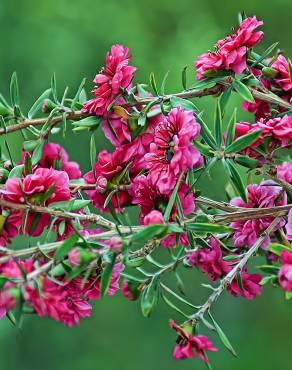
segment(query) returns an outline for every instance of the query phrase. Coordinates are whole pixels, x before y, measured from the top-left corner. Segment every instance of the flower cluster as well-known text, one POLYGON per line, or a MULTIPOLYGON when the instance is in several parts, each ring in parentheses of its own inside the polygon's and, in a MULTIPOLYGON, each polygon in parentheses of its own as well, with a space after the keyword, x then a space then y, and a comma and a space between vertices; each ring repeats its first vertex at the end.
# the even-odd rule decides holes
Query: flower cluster
POLYGON ((263 32, 257 29, 264 23, 252 17, 243 20, 233 34, 217 42, 215 51, 201 55, 195 63, 199 82, 194 89, 166 95, 158 89, 153 73, 150 78, 151 88, 143 84, 134 84, 133 79, 136 68, 129 65, 131 57, 128 49, 121 45, 114 45, 106 56, 105 67, 95 76, 94 98, 85 103, 81 85, 74 98, 64 97, 60 102, 52 83, 52 99, 43 112, 48 117, 31 120, 32 112, 40 101, 36 102, 26 118, 17 107, 7 107, 15 115, 4 117, 5 129, 0 128, 0 136, 23 129, 27 138, 19 152, 19 161, 15 164, 5 135, 6 149, 0 159, 0 318, 8 317, 17 324, 20 310, 51 318, 71 327, 92 313, 91 301, 114 294, 121 288, 122 295, 130 301, 140 300, 142 315, 149 317, 161 299, 186 320, 179 325, 171 319, 170 324, 178 336, 173 353, 173 359, 199 358, 208 363, 207 352, 217 351, 207 336, 200 334, 198 323, 215 330, 229 351, 231 347, 209 310, 225 289, 233 296, 251 300, 261 294, 265 284, 270 283, 281 288, 290 299, 292 290, 292 165, 290 149, 292 144, 292 86, 289 62, 281 53, 269 59, 251 50, 262 40, 263 32), (83 174, 78 163, 70 160, 66 149, 50 140, 62 124, 67 127, 72 124, 73 132, 86 131, 91 135, 89 149, 91 164, 83 174), (194 267, 210 280, 205 287, 211 288, 211 295, 198 307, 179 293, 184 292, 181 269, 186 268, 194 274, 194 267), (232 90, 245 99, 243 108, 255 114, 254 123, 232 120, 225 125, 225 109, 232 90), (218 97, 213 127, 204 117, 204 113, 190 99, 212 94, 218 97), (99 126, 111 149, 96 150, 95 135, 99 126), (227 183, 224 191, 213 176, 213 167, 220 164, 227 183), (204 180, 207 175, 218 192, 216 200, 207 198, 209 191, 204 180), (23 247, 15 250, 13 239, 21 234, 23 247), (254 266, 250 262, 254 255, 264 260, 264 265, 254 266), (176 277, 178 292, 171 285, 173 279, 164 280, 166 273, 176 277), (176 306, 176 300, 197 311, 191 313, 176 306), (34 237, 38 238, 35 246, 31 246, 34 237), (208 313, 212 323, 204 318, 208 313))

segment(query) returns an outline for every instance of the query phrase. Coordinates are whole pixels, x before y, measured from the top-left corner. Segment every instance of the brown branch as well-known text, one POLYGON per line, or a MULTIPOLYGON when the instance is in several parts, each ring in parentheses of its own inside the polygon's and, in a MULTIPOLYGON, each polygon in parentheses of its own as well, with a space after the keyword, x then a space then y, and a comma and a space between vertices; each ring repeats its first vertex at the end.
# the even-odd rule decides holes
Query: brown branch
POLYGON ((245 253, 243 257, 225 277, 221 280, 219 285, 213 292, 206 301, 196 313, 192 315, 188 321, 195 323, 209 310, 211 306, 219 297, 227 287, 231 284, 234 279, 242 270, 246 265, 251 257, 256 253, 263 243, 268 236, 273 232, 274 228, 279 222, 279 218, 276 218, 262 234, 260 237, 249 250, 245 253))
POLYGON ((111 229, 115 229, 115 223, 108 220, 99 215, 93 214, 81 214, 70 212, 66 212, 61 210, 57 210, 52 208, 40 206, 29 204, 19 204, 8 201, 0 198, 0 205, 7 208, 17 210, 28 210, 35 213, 43 213, 48 214, 54 217, 58 217, 58 218, 75 220, 77 219, 81 221, 86 221, 106 228, 111 229))
MULTIPOLYGON (((9 126, 5 128, 0 128, 0 135, 11 133, 20 130, 27 128, 31 126, 37 126, 45 124, 49 118, 45 117, 47 118, 29 119, 25 119, 20 122, 20 123, 9 126)), ((89 116, 81 111, 77 111, 73 112, 74 111, 65 113, 66 114, 66 118, 70 120, 79 120, 87 116, 89 116)), ((63 120, 63 115, 59 115, 54 117, 51 119, 51 125, 54 125, 63 120)))

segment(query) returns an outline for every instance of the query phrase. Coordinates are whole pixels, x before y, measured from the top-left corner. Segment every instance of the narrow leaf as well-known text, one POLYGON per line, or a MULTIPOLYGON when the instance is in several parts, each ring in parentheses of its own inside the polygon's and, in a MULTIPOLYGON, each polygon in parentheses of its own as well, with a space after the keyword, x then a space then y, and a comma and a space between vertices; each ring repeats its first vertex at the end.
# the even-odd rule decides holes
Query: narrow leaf
POLYGON ((243 99, 249 102, 254 103, 254 99, 250 91, 241 81, 234 79, 233 84, 232 84, 234 88, 243 99))

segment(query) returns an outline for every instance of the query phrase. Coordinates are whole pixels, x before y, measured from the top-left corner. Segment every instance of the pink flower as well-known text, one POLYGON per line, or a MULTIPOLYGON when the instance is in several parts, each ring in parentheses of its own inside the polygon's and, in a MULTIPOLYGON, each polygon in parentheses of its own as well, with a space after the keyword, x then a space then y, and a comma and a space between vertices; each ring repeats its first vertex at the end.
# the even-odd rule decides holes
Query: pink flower
POLYGON ((110 248, 113 252, 120 253, 122 248, 122 241, 120 237, 114 236, 110 239, 109 243, 110 247, 110 248))
MULTIPOLYGON (((57 171, 51 168, 37 168, 34 173, 26 176, 22 181, 18 178, 12 178, 8 179, 5 185, 5 189, 1 191, 5 200, 20 204, 26 202, 35 205, 42 205, 47 206, 52 203, 62 201, 70 200, 69 179, 67 173, 63 171, 57 171)), ((29 211, 26 222, 26 228, 24 232, 36 236, 41 234, 45 227, 49 225, 50 221, 49 215, 42 213, 39 218, 34 230, 30 230, 35 219, 39 215, 29 211)), ((17 211, 13 213, 16 218, 16 224, 22 221, 24 211, 17 211)))
POLYGON ((148 170, 152 181, 162 194, 167 194, 172 191, 177 181, 180 174, 188 169, 199 167, 202 163, 202 158, 199 152, 191 143, 200 133, 200 126, 196 121, 191 111, 183 111, 181 107, 172 109, 167 117, 155 128, 154 141, 150 146, 150 152, 145 155, 148 170))
MULTIPOLYGON (((37 167, 48 168, 57 168, 63 171, 67 172, 70 179, 78 179, 81 177, 81 173, 78 162, 69 161, 69 156, 65 149, 58 144, 52 143, 48 143, 44 145, 41 159, 38 163, 37 167)), ((22 163, 24 163, 25 157, 25 153, 23 150, 22 155, 22 163)))
POLYGON ((71 281, 68 285, 62 286, 57 284, 46 278, 43 278, 41 286, 41 295, 34 286, 26 285, 25 296, 27 301, 34 309, 40 317, 47 316, 52 318, 57 321, 60 321, 71 327, 80 322, 80 318, 85 317, 89 317, 91 314, 91 307, 89 303, 80 296, 79 292, 74 290, 71 281))
POLYGON ((6 292, 4 289, 4 287, 3 286, 0 292, 0 320, 5 317, 6 314, 14 307, 15 303, 15 298, 10 295, 9 294, 9 290, 8 288, 6 292))
POLYGON ((292 185, 292 163, 290 162, 283 162, 282 164, 277 166, 277 177, 283 180, 292 185))
MULTIPOLYGON (((248 201, 247 205, 241 198, 234 198, 231 202, 232 206, 247 208, 262 208, 273 207, 276 205, 281 205, 286 203, 286 197, 283 195, 279 201, 278 198, 281 192, 281 187, 277 186, 260 185, 247 185, 248 201)), ((255 243, 262 231, 263 231, 269 226, 272 221, 272 217, 266 217, 261 219, 255 219, 244 221, 238 221, 232 222, 230 226, 235 230, 233 238, 233 242, 235 247, 251 246, 255 243)), ((282 219, 274 230, 283 226, 284 226, 284 220, 282 219)), ((262 245, 263 248, 265 246, 270 242, 268 237, 262 245)))
POLYGON ((262 130, 261 137, 262 140, 267 137, 271 137, 275 144, 279 145, 284 148, 292 139, 292 116, 286 115, 285 116, 268 120, 260 119, 256 124, 252 126, 254 131, 258 129, 262 130))
POLYGON ((197 267, 204 272, 207 273, 210 280, 215 281, 219 278, 223 277, 227 273, 230 271, 230 267, 227 262, 222 259, 222 253, 219 244, 215 238, 211 238, 209 244, 210 248, 201 248, 196 251, 189 252, 187 258, 189 263, 193 266, 197 267))
POLYGON ((143 221, 144 223, 144 225, 156 224, 160 224, 164 223, 164 219, 162 213, 160 211, 154 210, 153 210, 145 216, 143 221))
POLYGON ((214 71, 216 74, 219 70, 224 69, 224 61, 223 57, 220 53, 216 52, 211 52, 207 53, 204 53, 198 57, 198 58, 194 65, 197 72, 197 77, 195 79, 200 80, 205 77, 205 73, 208 71, 214 71))
POLYGON ((179 360, 189 358, 195 358, 197 354, 204 362, 209 362, 205 355, 204 356, 204 351, 208 351, 213 352, 217 351, 217 348, 215 348, 210 340, 206 336, 200 335, 193 336, 188 332, 181 327, 176 324, 173 320, 170 320, 169 323, 172 328, 177 332, 178 336, 177 343, 174 349, 173 354, 173 359, 179 360))
POLYGON ((206 71, 212 70, 216 73, 220 70, 232 70, 234 73, 239 74, 243 72, 246 67, 246 58, 247 50, 251 48, 261 41, 263 34, 263 32, 255 30, 263 24, 263 22, 257 20, 255 16, 250 18, 246 18, 240 25, 238 29, 235 33, 216 43, 216 52, 201 55, 195 63, 195 67, 197 71, 197 79, 200 80, 205 76, 206 71))
POLYGON ((246 111, 250 113, 254 113, 256 121, 262 118, 266 118, 269 115, 270 111, 270 107, 268 103, 262 100, 257 99, 256 98, 254 103, 253 103, 246 101, 245 100, 242 104, 242 108, 246 111))
POLYGON ((111 103, 118 97, 121 92, 121 89, 126 89, 130 86, 136 68, 128 65, 131 55, 129 54, 129 50, 121 45, 113 45, 110 52, 106 56, 106 66, 101 69, 100 73, 95 76, 94 82, 96 86, 93 91, 95 98, 85 103, 82 110, 87 113, 95 114, 98 116, 102 116, 105 112, 110 103, 111 103))
POLYGON ((284 91, 288 91, 292 90, 292 85, 288 62, 286 58, 281 54, 279 54, 276 60, 272 63, 271 68, 275 69, 278 73, 278 76, 272 81, 275 83, 284 91))
MULTIPOLYGON (((133 198, 132 203, 140 206, 140 221, 143 225, 145 216, 154 210, 164 213, 169 200, 170 195, 160 193, 158 188, 153 184, 152 180, 149 176, 141 175, 133 179, 129 192, 133 198)), ((181 183, 178 191, 179 199, 180 199, 184 216, 186 216, 194 210, 195 206, 193 193, 189 192, 188 194, 189 188, 185 183, 181 183)), ((177 210, 174 205, 170 217, 171 221, 175 219, 175 215, 177 215, 177 210)))
POLYGON ((283 250, 281 254, 282 265, 278 273, 278 278, 280 286, 286 291, 291 292, 292 292, 292 253, 286 250, 283 250))
POLYGON ((248 300, 252 300, 253 299, 262 292, 262 285, 260 285, 260 281, 262 280, 262 276, 259 274, 250 274, 244 271, 241 274, 242 287, 238 285, 238 281, 237 279, 233 279, 230 286, 229 285, 228 290, 233 296, 237 296, 239 295, 248 300))
POLYGON ((69 263, 73 266, 79 266, 81 261, 80 256, 79 248, 75 247, 68 253, 68 257, 69 263))
MULTIPOLYGON (((107 186, 111 183, 112 185, 116 185, 118 181, 119 185, 129 181, 126 173, 122 179, 118 180, 119 177, 123 171, 129 164, 131 160, 130 153, 128 153, 123 146, 122 148, 116 149, 112 154, 103 149, 99 154, 97 161, 94 166, 93 170, 88 172, 84 176, 85 183, 90 184, 96 184, 96 190, 87 190, 86 192, 93 203, 93 205, 104 211, 106 210, 104 203, 108 194, 112 189, 107 190, 107 186)), ((112 206, 119 210, 130 202, 131 198, 127 190, 121 190, 116 193, 116 195, 113 195, 110 202, 112 206)))
POLYGON ((136 300, 136 298, 129 287, 128 282, 125 280, 123 280, 121 290, 122 295, 126 298, 132 301, 136 300))

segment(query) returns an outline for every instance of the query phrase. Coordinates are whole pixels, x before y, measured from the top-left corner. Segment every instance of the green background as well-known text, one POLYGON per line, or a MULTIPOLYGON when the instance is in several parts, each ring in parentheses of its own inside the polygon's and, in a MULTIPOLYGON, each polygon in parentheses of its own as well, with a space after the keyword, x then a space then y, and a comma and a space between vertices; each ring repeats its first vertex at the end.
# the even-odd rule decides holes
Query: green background
MULTIPOLYGON (((138 68, 136 81, 146 82, 151 71, 155 71, 156 78, 160 82, 169 69, 168 92, 181 90, 180 75, 182 66, 189 65, 189 85, 193 78, 192 64, 197 55, 211 48, 217 39, 224 37, 237 22, 237 11, 244 10, 250 15, 257 14, 258 18, 265 21, 265 38, 261 50, 278 40, 287 55, 292 55, 291 36, 292 0, 279 0, 273 3, 262 0, 234 1, 199 1, 195 0, 165 1, 143 1, 84 0, 79 2, 59 0, 42 1, 38 0, 14 1, 2 0, 0 6, 0 33, 1 37, 0 78, 1 92, 7 93, 11 73, 17 69, 20 83, 22 106, 28 108, 44 89, 48 87, 51 74, 55 71, 60 92, 69 84, 73 95, 83 76, 87 77, 89 91, 91 87, 90 81, 103 63, 105 53, 113 43, 122 43, 129 47, 134 56, 133 62, 138 68)), ((204 369, 204 365, 198 361, 174 362, 170 356, 176 337, 167 324, 168 317, 178 318, 162 303, 149 321, 140 315, 138 304, 127 301, 118 294, 114 297, 95 302, 92 318, 83 320, 80 326, 70 329, 52 320, 26 316, 22 330, 15 329, 4 319, 0 324, 0 370, 117 370, 204 369)), ((283 293, 268 287, 254 303, 226 296, 216 305, 215 314, 239 353, 239 359, 235 359, 224 350, 216 337, 211 337, 220 349, 218 353, 210 356, 216 369, 229 370, 253 369, 258 370, 291 369, 291 302, 283 300, 283 293)), ((71 158, 80 161, 83 172, 89 169, 88 134, 78 134, 65 141, 60 137, 55 140, 64 144, 71 158)), ((219 198, 223 192, 225 180, 220 168, 212 172, 212 178, 201 183, 203 194, 219 198)), ((186 272, 187 289, 194 302, 201 303, 208 293, 199 286, 200 278, 196 273, 186 272)), ((15 161, 20 158, 21 137, 18 133, 7 138, 15 161)), ((201 104, 205 109, 207 119, 213 115, 214 102, 207 98, 201 104)), ((100 133, 97 139, 99 149, 106 145, 100 133)), ((246 118, 245 113, 240 113, 241 118, 246 118)), ((234 104, 239 104, 239 100, 233 99, 234 104)), ((29 241, 25 240, 22 246, 26 246, 29 241)))

